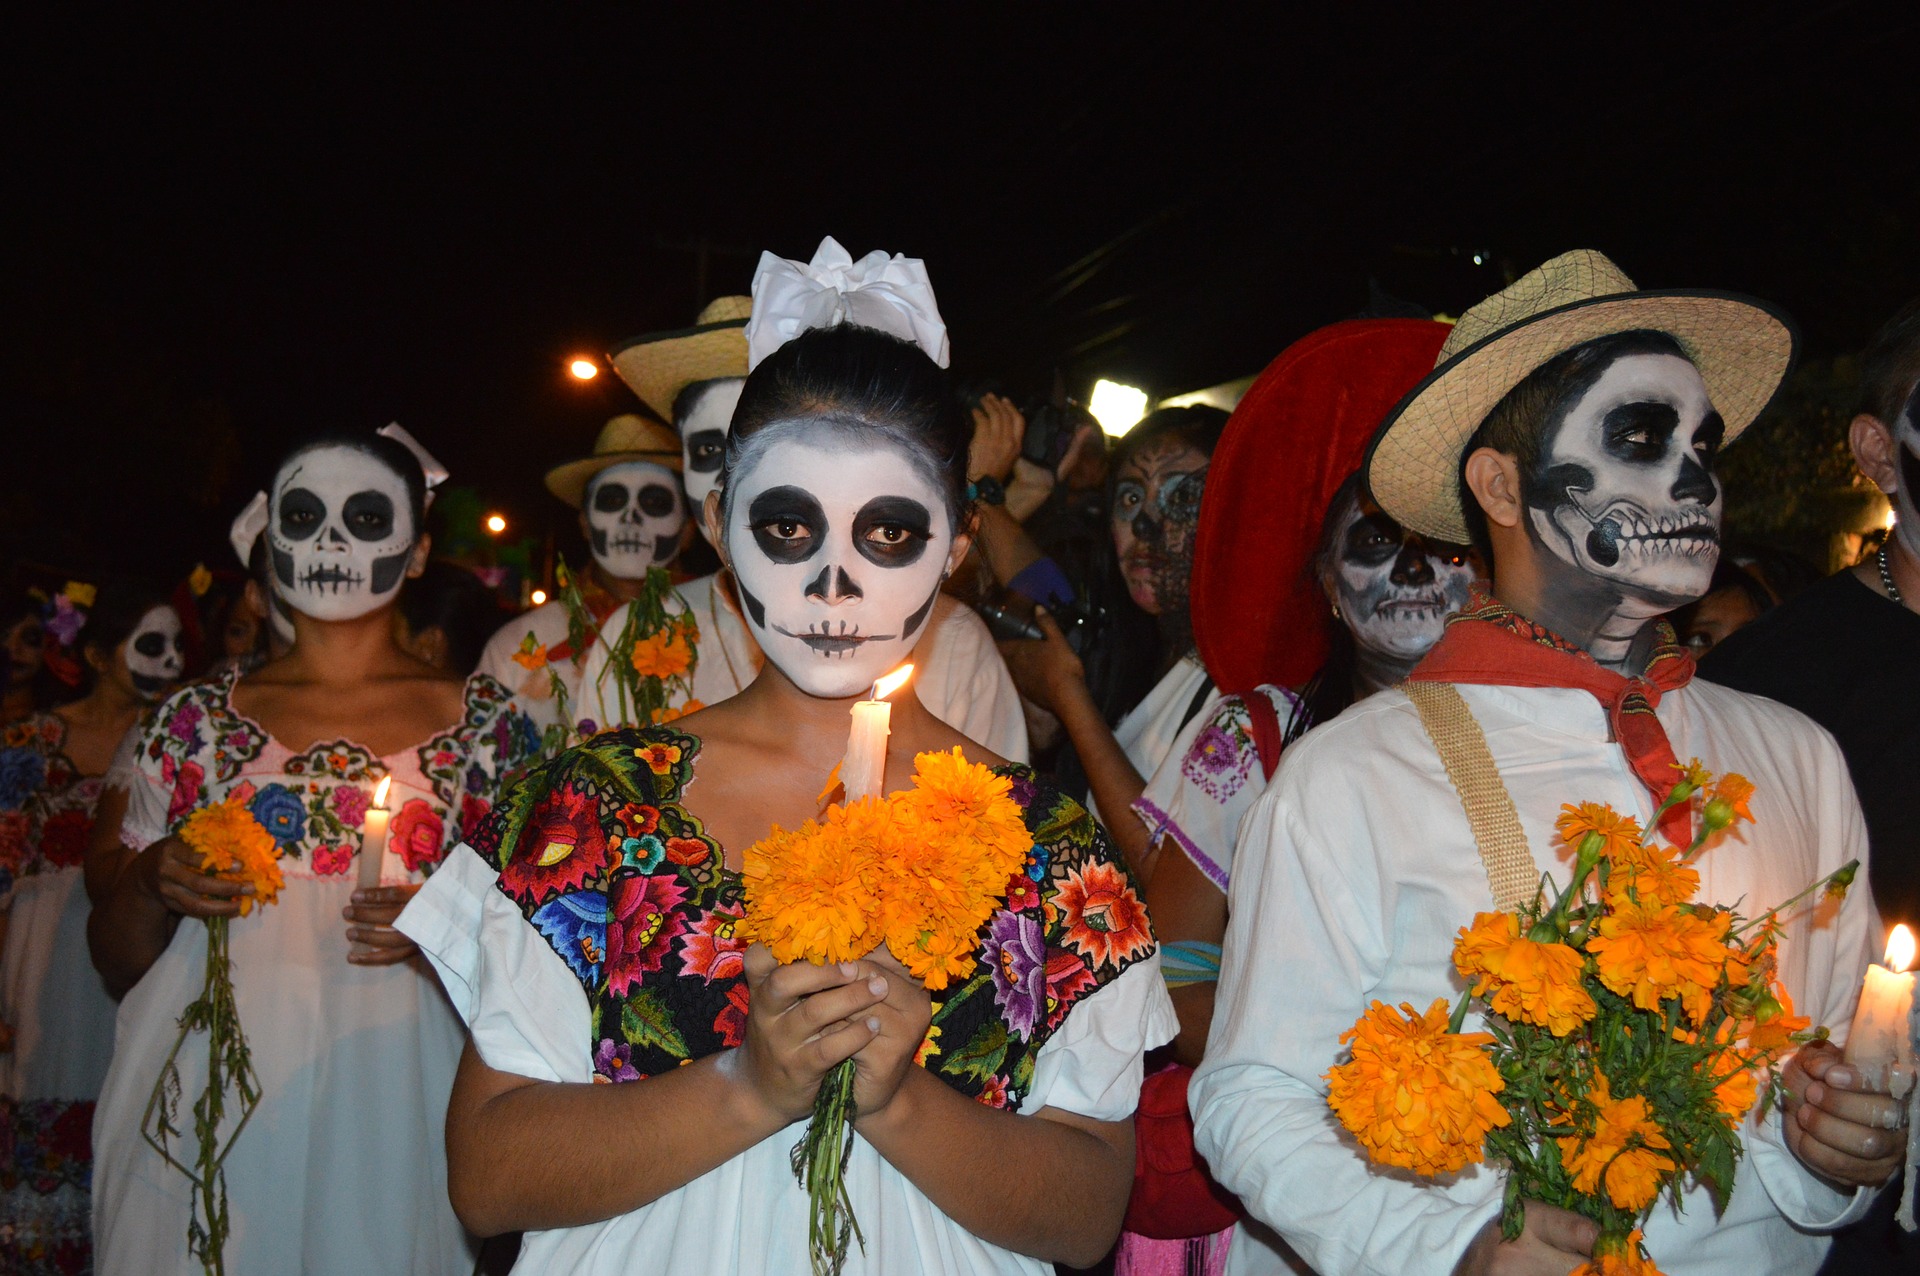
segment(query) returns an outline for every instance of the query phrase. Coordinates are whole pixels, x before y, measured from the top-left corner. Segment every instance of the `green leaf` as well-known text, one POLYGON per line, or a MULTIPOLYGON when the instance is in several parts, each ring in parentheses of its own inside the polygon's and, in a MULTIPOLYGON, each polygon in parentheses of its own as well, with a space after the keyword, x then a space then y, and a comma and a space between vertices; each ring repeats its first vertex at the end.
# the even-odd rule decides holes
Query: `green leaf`
POLYGON ((997 1021, 984 1027, 963 1047, 948 1057, 945 1071, 954 1074, 967 1075, 978 1081, 984 1081, 997 1075, 1004 1061, 1008 1043, 1005 1026, 997 1021))
POLYGON ((626 1001, 621 1010, 621 1030, 627 1041, 634 1046, 657 1048, 678 1059, 689 1058, 689 1050, 684 1038, 673 1024, 669 1013, 655 989, 645 989, 626 1001))

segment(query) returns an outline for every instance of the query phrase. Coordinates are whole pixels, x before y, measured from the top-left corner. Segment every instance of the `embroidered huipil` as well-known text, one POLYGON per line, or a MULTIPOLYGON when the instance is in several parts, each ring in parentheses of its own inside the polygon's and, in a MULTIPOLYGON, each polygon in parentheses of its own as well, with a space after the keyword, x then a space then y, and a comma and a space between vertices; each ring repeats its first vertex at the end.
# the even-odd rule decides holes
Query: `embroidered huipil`
MULTIPOLYGON (((392 776, 384 883, 420 882, 491 809, 496 785, 532 757, 536 732, 499 683, 477 675, 464 688, 462 719, 420 745, 381 758, 349 741, 322 742, 295 754, 231 706, 233 675, 184 688, 158 707, 142 739, 121 836, 138 848, 170 835, 197 808, 229 799, 242 801, 279 842, 286 885, 275 904, 230 920, 232 974, 240 1014, 264 1097, 224 1163, 233 1222, 226 1269, 251 1276, 346 1272, 398 1272, 469 1276, 475 1256, 447 1200, 442 1126, 463 1033, 431 973, 420 961, 378 968, 349 965, 344 910, 356 885, 361 826, 377 780, 392 776)), ((96 1270, 102 1276, 199 1275, 201 1264, 188 1258, 189 1184, 143 1140, 142 1117, 183 1010, 200 992, 205 971, 206 927, 183 919, 163 954, 121 1003, 116 1048, 94 1122, 96 1270)), ((190 1045, 179 1055, 187 1149, 193 1140, 188 1105, 205 1083, 205 1048, 190 1045)))
MULTIPOLYGON (((1224 964, 1207 1056, 1192 1085, 1197 1146, 1221 1181, 1320 1271, 1385 1276, 1450 1272, 1474 1233, 1499 1212, 1502 1178, 1495 1168, 1474 1165, 1450 1181, 1418 1181, 1372 1168, 1326 1107, 1324 1073, 1345 1055, 1339 1040, 1372 1000, 1425 1006, 1461 991, 1450 957, 1456 932, 1492 903, 1486 875, 1458 796, 1405 693, 1390 690, 1371 697, 1289 747, 1276 777, 1248 817, 1235 859, 1224 964)), ((1696 681, 1662 696, 1656 711, 1677 756, 1746 775, 1757 785, 1754 818, 1700 855, 1701 898, 1759 912, 1855 858, 1866 859, 1864 824, 1840 754, 1828 735, 1800 714, 1770 701, 1696 681)), ((1553 822, 1564 802, 1601 801, 1646 823, 1654 810, 1648 789, 1610 734, 1606 708, 1584 689, 1460 685, 1516 806, 1537 865, 1565 880, 1567 863, 1553 842, 1553 822)), ((1657 1207, 1646 1228, 1646 1244, 1667 1276, 1814 1271, 1829 1242, 1815 1231, 1838 1225, 1865 1202, 1823 1186, 1785 1150, 1777 1109, 1764 1121, 1749 1114, 1735 1192, 1722 1219, 1703 1190, 1689 1191, 1683 1217, 1657 1207)), ((1843 904, 1793 916, 1782 932, 1779 972, 1799 1012, 1844 1038, 1877 929, 1868 893, 1855 889, 1843 904)), ((1244 1228, 1231 1249, 1230 1273, 1285 1272, 1278 1256, 1244 1228)))
MULTIPOLYGON (((668 728, 605 734, 532 773, 411 903, 398 924, 431 956, 489 1067, 542 1081, 634 1083, 743 1042, 746 1023, 745 945, 733 933, 742 908, 742 880, 685 804, 700 742, 668 728)), ((982 927, 975 975, 938 995, 922 1064, 959 1092, 991 1106, 1027 1113, 1048 1106, 1107 1121, 1128 1118, 1137 1104, 1144 1052, 1176 1030, 1143 906, 1104 834, 1085 811, 1019 765, 1006 770, 1034 841, 1025 868, 1011 879, 1005 905, 982 927)), ((788 1156, 802 1129, 795 1124, 642 1209, 597 1224, 527 1234, 519 1270, 546 1273, 617 1273, 643 1267, 661 1273, 793 1273, 807 1270, 807 1197, 792 1176, 788 1156)), ((991 1245, 960 1228, 867 1144, 856 1139, 846 1184, 868 1243, 851 1251, 846 1273, 1047 1273, 1050 1266, 991 1245)), ((1046 1191, 1045 1183, 1020 1181, 1008 1190, 1046 1191)))

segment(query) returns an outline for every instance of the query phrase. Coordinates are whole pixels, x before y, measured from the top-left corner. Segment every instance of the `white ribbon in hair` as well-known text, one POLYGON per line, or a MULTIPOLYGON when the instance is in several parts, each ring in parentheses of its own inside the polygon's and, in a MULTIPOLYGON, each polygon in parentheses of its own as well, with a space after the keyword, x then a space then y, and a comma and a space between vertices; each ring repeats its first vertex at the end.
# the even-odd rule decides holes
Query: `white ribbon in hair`
POLYGON ((230 527, 230 543, 243 567, 249 566, 254 545, 267 526, 269 500, 266 492, 258 491, 234 519, 230 527))
POLYGON ((381 435, 399 443, 409 450, 419 462, 424 478, 426 490, 425 506, 431 507, 435 489, 450 477, 450 472, 408 431, 397 422, 392 422, 376 432, 381 435))
POLYGON ((824 238, 810 263, 803 264, 763 252, 751 285, 752 311, 746 330, 750 371, 771 353, 806 330, 845 322, 875 328, 915 343, 942 368, 949 364, 948 339, 923 261, 875 250, 857 261, 831 236, 824 238))

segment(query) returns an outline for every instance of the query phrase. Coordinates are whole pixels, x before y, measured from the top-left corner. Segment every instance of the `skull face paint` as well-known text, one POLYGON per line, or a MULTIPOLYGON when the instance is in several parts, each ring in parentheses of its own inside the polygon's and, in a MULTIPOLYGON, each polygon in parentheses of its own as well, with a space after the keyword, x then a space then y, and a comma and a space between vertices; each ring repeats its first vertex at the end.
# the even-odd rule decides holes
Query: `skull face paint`
POLYGON ((1722 492, 1712 470, 1725 429, 1698 371, 1682 356, 1634 353, 1617 359, 1569 409, 1544 442, 1538 472, 1526 481, 1527 524, 1534 539, 1574 571, 1601 585, 1636 614, 1655 615, 1699 598, 1708 591, 1719 551, 1722 492))
POLYGON ((1130 597, 1142 610, 1157 616, 1186 610, 1200 505, 1209 463, 1205 453, 1172 435, 1146 444, 1128 458, 1116 479, 1110 518, 1115 551, 1130 597))
POLYGON ((143 614, 123 644, 124 660, 134 689, 145 701, 156 701, 181 676, 184 665, 184 641, 181 619, 171 606, 157 605, 143 614))
POLYGON ((584 495, 583 512, 593 558, 603 571, 620 580, 644 578, 649 568, 666 564, 677 552, 687 513, 676 476, 666 467, 652 462, 634 461, 611 466, 594 477, 584 495))
POLYGON ((806 437, 777 437, 729 479, 724 544, 753 633, 769 660, 798 687, 812 695, 834 699, 860 694, 906 659, 926 631, 954 543, 953 520, 941 491, 899 445, 835 439, 809 428, 806 437))
POLYGON ((404 580, 418 535, 406 486, 401 476, 375 457, 348 445, 327 445, 300 452, 283 465, 272 486, 267 530, 276 590, 294 610, 319 620, 336 621, 358 618, 392 601, 404 580))
POLYGON ((1335 539, 1332 587, 1341 617, 1361 650, 1390 662, 1409 666, 1425 655, 1440 638, 1448 618, 1465 608, 1476 573, 1470 550, 1462 546, 1445 545, 1410 534, 1369 500, 1350 506, 1335 539))
POLYGON ((744 378, 722 378, 703 384, 691 395, 675 425, 682 441, 684 468, 684 485, 689 505, 697 510, 718 484, 732 417, 744 387, 744 378))

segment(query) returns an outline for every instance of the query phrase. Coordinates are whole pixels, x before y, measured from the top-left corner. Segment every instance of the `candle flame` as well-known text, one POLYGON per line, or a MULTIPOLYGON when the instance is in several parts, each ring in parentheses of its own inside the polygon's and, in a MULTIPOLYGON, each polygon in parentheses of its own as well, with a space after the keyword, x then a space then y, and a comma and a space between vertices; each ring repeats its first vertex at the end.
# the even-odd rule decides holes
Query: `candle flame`
POLYGON ((887 698, 907 681, 914 669, 910 663, 877 681, 873 689, 873 698, 877 700, 887 698))
POLYGON ((377 808, 384 808, 393 776, 389 775, 382 778, 375 790, 373 798, 373 805, 377 808))
POLYGON ((1895 926, 1890 934, 1885 955, 1885 965, 1894 972, 1904 972, 1912 967, 1916 954, 1916 941, 1913 932, 1904 923, 1895 926))

